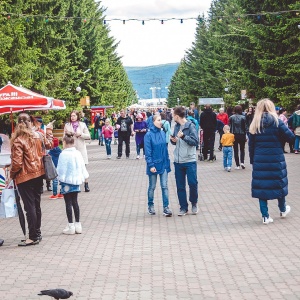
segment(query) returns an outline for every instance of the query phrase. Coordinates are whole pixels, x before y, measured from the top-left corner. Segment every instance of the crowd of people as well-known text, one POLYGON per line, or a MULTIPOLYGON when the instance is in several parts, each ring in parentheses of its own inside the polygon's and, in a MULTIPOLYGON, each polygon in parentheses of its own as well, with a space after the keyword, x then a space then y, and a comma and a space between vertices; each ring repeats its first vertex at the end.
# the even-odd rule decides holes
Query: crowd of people
MULTIPOLYGON (((130 156, 130 137, 135 135, 136 149, 136 158, 140 160, 142 148, 146 164, 146 174, 149 180, 148 189, 148 214, 155 215, 154 196, 158 174, 160 179, 164 216, 171 217, 173 214, 169 207, 168 176, 171 171, 171 167, 168 148, 169 143, 174 144, 174 170, 179 208, 178 216, 185 216, 189 211, 196 216, 198 211, 197 149, 203 152, 204 161, 212 162, 216 160, 214 153, 216 132, 220 133, 219 150, 223 152, 223 166, 225 171, 230 172, 232 168, 232 156, 234 156, 236 170, 245 169, 245 144, 249 143, 249 160, 252 167, 252 197, 259 199, 260 209, 264 225, 274 222, 268 212, 268 200, 277 199, 281 217, 285 218, 292 208, 286 204, 285 198, 288 193, 288 183, 285 159, 285 144, 289 143, 291 152, 298 154, 300 134, 300 107, 287 119, 285 108, 278 110, 270 99, 261 99, 255 107, 250 107, 245 113, 240 105, 235 106, 231 116, 221 108, 217 114, 210 105, 206 105, 200 115, 193 102, 189 107, 177 106, 172 111, 168 109, 153 112, 137 111, 128 112, 124 109, 109 118, 100 113, 93 119, 95 128, 98 132, 99 145, 105 145, 108 160, 112 157, 111 143, 114 137, 118 142, 117 159, 121 159, 123 151, 123 143, 125 143, 125 153, 127 160, 130 156), (189 199, 187 199, 186 181, 189 187, 189 199), (171 129, 172 119, 176 125, 171 129)), ((59 176, 53 180, 51 199, 64 198, 68 223, 63 234, 82 234, 78 196, 82 182, 85 192, 89 192, 87 165, 88 165, 88 155, 85 141, 91 139, 87 121, 76 111, 71 111, 69 120, 64 126, 63 146, 61 150, 58 139, 52 136, 53 124, 44 125, 32 116, 22 113, 18 116, 16 129, 11 138, 11 155, 10 178, 14 181, 24 204, 29 232, 28 238, 20 242, 19 246, 37 245, 42 239, 41 228, 42 211, 40 206, 45 170, 41 159, 48 149, 59 176)))

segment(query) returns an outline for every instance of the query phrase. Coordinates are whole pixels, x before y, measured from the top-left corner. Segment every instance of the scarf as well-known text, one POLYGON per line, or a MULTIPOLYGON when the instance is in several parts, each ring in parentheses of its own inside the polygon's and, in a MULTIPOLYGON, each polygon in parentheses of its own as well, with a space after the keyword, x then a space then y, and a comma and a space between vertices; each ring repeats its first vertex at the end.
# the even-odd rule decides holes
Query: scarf
POLYGON ((73 122, 71 122, 71 124, 75 133, 76 133, 77 130, 79 126, 79 122, 77 121, 73 122))

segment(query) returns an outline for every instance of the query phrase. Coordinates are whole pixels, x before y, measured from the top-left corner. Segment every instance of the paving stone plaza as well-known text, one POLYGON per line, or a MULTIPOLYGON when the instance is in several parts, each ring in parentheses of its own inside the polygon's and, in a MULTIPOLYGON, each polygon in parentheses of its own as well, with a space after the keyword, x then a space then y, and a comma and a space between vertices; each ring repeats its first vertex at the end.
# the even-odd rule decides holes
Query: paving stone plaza
MULTIPOLYGON (((21 248, 16 245, 23 237, 18 219, 0 219, 0 237, 6 241, 0 249, 1 261, 0 284, 0 300, 42 299, 37 295, 41 289, 62 288, 72 291, 76 300, 99 299, 141 300, 210 299, 284 299, 289 300, 300 299, 300 183, 299 179, 300 165, 300 155, 286 154, 289 179, 289 194, 286 199, 292 210, 286 219, 280 219, 276 201, 269 201, 269 211, 274 220, 273 224, 263 225, 257 200, 251 197, 251 167, 246 153, 246 170, 233 170, 230 174, 224 171, 222 165, 222 153, 217 150, 217 161, 213 163, 198 162, 199 202, 199 215, 176 216, 179 211, 173 167, 169 177, 170 208, 173 212, 173 218, 167 218, 162 215, 162 204, 159 180, 155 194, 155 208, 157 213, 154 217, 147 214, 147 194, 148 178, 145 173, 145 160, 135 160, 135 139, 131 139, 131 159, 126 159, 124 153, 121 160, 116 159, 117 145, 112 145, 113 159, 106 160, 105 147, 98 146, 97 140, 87 145, 89 155, 90 193, 80 192, 79 201, 83 234, 66 236, 61 233, 67 223, 64 200, 49 200, 50 192, 45 191, 42 197, 42 241, 39 245, 21 248)), ((169 145, 169 149, 172 160, 173 145, 169 145)))

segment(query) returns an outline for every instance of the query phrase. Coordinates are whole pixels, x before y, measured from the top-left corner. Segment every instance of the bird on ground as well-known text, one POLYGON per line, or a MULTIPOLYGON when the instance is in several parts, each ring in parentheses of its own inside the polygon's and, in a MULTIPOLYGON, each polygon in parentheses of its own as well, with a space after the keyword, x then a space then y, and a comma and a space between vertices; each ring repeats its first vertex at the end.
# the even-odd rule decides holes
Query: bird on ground
POLYGON ((63 289, 51 289, 49 290, 43 290, 39 292, 41 293, 37 295, 41 296, 46 295, 52 297, 57 300, 62 299, 68 299, 74 294, 70 291, 67 291, 63 289))

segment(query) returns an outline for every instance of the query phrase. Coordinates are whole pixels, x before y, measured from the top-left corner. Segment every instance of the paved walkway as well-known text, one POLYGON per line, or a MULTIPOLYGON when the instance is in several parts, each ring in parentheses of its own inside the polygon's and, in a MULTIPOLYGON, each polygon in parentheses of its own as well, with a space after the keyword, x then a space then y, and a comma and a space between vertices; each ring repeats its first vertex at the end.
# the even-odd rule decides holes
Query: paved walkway
POLYGON ((26 248, 16 247, 22 235, 17 219, 0 220, 0 236, 5 239, 5 244, 0 249, 1 260, 0 285, 0 299, 41 299, 36 295, 41 289, 56 288, 64 288, 75 293, 71 299, 83 300, 90 299, 153 299, 157 300, 186 299, 289 299, 300 299, 300 205, 299 201, 300 189, 299 181, 300 155, 286 154, 289 176, 289 195, 287 199, 292 209, 287 219, 280 219, 276 201, 270 202, 270 213, 275 222, 267 226, 262 225, 257 201, 251 198, 250 190, 251 168, 246 160, 246 170, 234 170, 230 173, 224 172, 222 167, 221 152, 217 151, 217 161, 213 163, 198 162, 198 173, 200 202, 200 211, 198 215, 177 216, 178 208, 174 172, 169 177, 170 207, 175 215, 171 218, 163 218, 161 197, 159 186, 155 195, 156 216, 150 216, 146 213, 147 207, 147 179, 144 160, 135 160, 134 143, 132 139, 132 154, 129 160, 125 159, 125 154, 120 161, 115 158, 117 145, 113 145, 113 157, 111 161, 106 160, 105 147, 98 146, 95 140, 88 147, 90 163, 89 168, 91 193, 80 193, 81 219, 84 231, 82 235, 66 236, 61 233, 67 222, 63 200, 49 200, 49 192, 44 193, 42 199, 42 227, 43 241, 38 245, 26 248))

